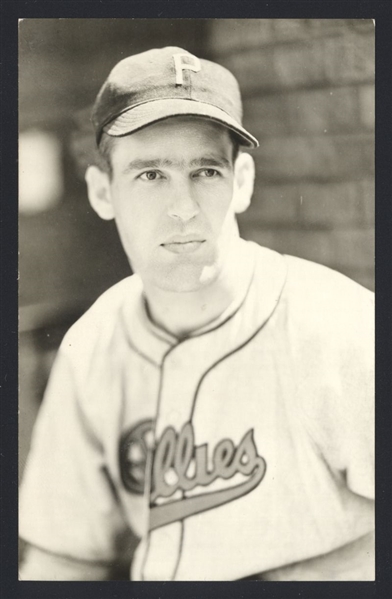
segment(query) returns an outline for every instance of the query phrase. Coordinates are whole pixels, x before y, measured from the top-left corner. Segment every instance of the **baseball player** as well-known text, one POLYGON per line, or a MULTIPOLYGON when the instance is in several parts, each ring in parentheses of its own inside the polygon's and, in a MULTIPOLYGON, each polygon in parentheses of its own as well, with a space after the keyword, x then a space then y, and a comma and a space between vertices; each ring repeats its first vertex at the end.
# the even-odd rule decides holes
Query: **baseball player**
POLYGON ((66 335, 60 347, 37 422, 20 495, 20 534, 29 546, 19 577, 29 580, 100 580, 113 578, 116 564, 128 562, 131 580, 234 580, 252 577, 267 580, 370 580, 374 578, 373 445, 373 294, 339 273, 302 259, 282 255, 239 238, 235 215, 248 207, 253 192, 254 168, 251 155, 239 148, 256 148, 259 142, 241 125, 241 101, 237 81, 227 70, 175 46, 131 56, 115 66, 98 95, 92 115, 102 162, 87 169, 86 178, 90 203, 102 219, 114 219, 134 274, 105 292, 66 335), (129 530, 140 539, 134 556, 129 549, 129 530))

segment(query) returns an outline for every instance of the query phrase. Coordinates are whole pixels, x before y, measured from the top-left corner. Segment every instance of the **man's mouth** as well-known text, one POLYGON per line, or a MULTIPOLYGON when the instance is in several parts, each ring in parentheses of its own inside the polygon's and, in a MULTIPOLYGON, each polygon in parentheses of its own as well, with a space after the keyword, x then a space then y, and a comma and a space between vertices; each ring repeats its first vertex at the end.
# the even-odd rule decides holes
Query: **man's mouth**
POLYGON ((162 247, 169 252, 177 254, 192 253, 196 251, 205 243, 204 239, 197 238, 190 236, 185 236, 183 237, 177 236, 170 239, 166 242, 161 244, 162 247))

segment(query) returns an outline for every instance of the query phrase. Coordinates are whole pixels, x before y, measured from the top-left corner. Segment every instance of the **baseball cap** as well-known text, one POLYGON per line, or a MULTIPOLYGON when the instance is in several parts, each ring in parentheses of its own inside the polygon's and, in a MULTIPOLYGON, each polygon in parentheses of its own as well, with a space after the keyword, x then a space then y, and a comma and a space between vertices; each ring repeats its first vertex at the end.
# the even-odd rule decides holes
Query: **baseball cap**
POLYGON ((171 117, 184 115, 207 118, 219 123, 233 131, 237 136, 241 145, 254 148, 260 144, 242 125, 242 105, 239 87, 236 79, 227 69, 213 62, 199 58, 179 47, 166 47, 159 49, 154 49, 123 59, 113 68, 98 94, 93 108, 92 119, 98 144, 103 132, 114 137, 120 137, 134 132, 155 122, 171 117))

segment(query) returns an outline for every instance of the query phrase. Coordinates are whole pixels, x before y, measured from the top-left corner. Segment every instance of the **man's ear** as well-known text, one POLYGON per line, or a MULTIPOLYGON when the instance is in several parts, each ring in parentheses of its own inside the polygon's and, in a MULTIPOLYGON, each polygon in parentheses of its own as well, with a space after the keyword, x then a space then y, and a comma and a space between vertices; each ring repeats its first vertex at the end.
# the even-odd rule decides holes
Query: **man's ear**
POLYGON ((97 214, 104 220, 110 220, 114 218, 114 212, 111 198, 110 179, 108 174, 97 167, 98 166, 93 165, 88 167, 85 175, 85 179, 87 184, 89 202, 97 214))
POLYGON ((255 175, 255 168, 254 161, 251 155, 247 153, 240 153, 235 161, 234 170, 234 183, 233 206, 235 213, 240 213, 245 211, 249 206, 253 192, 255 175))

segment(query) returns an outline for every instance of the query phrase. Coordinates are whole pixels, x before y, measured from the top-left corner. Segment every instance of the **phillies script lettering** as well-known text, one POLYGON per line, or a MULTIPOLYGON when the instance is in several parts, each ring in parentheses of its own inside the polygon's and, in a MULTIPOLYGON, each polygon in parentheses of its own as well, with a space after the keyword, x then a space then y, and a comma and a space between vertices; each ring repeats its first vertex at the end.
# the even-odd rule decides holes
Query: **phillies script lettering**
POLYGON ((259 484, 265 475, 266 467, 265 459, 258 455, 253 436, 253 430, 250 430, 244 435, 237 448, 230 439, 221 440, 213 450, 212 467, 208 469, 208 445, 194 446, 194 432, 191 423, 186 423, 178 436, 172 427, 167 427, 161 437, 154 453, 152 480, 150 530, 219 506, 247 494, 259 484), (159 498, 168 498, 179 490, 187 492, 198 486, 207 487, 217 479, 230 479, 239 472, 248 478, 242 483, 207 493, 194 495, 158 505, 154 502, 159 498))
POLYGON ((265 462, 259 455, 258 457, 253 437, 252 429, 246 433, 237 448, 231 440, 225 439, 219 442, 213 452, 212 469, 208 471, 208 448, 206 444, 194 448, 194 432, 191 424, 187 423, 182 429, 178 437, 172 427, 166 428, 155 450, 153 468, 153 492, 151 498, 153 504, 158 497, 171 497, 178 489, 189 491, 199 485, 207 486, 218 478, 229 479, 239 472, 245 475, 250 475, 257 467, 261 468, 265 462), (195 462, 195 472, 193 476, 186 475, 193 458, 195 462), (176 475, 177 481, 169 483, 166 478, 169 470, 176 475))

